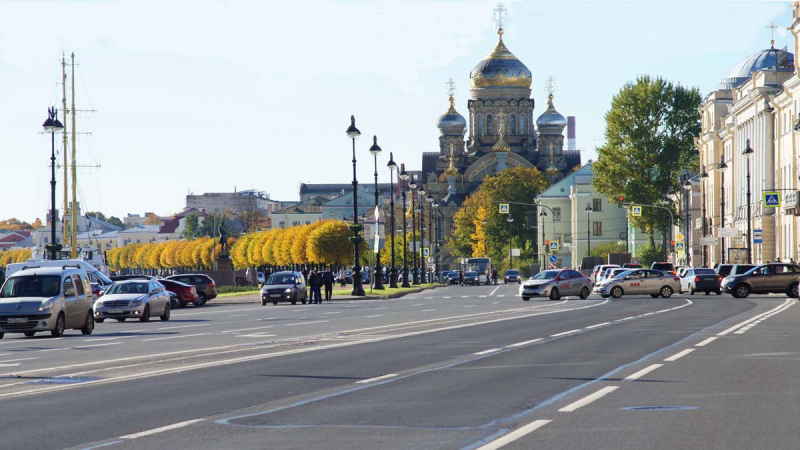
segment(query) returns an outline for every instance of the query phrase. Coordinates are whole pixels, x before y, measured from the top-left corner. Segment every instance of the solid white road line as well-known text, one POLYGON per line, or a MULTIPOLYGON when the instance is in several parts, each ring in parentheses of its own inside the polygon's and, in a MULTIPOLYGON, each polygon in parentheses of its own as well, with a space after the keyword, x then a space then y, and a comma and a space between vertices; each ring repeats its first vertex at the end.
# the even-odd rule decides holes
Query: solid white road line
POLYGON ((207 326, 210 324, 194 324, 192 325, 186 325, 170 327, 166 327, 158 328, 158 330, 165 330, 178 329, 194 327, 207 326))
POLYGON ((636 380, 645 375, 663 366, 663 364, 654 364, 647 367, 623 379, 623 381, 632 381, 636 380))
POLYGON ((510 348, 514 348, 524 346, 533 343, 538 342, 543 340, 543 338, 538 338, 531 340, 517 343, 509 345, 508 347, 510 348))
POLYGON ((81 341, 83 342, 93 342, 104 341, 121 339, 137 337, 139 337, 135 335, 131 335, 127 336, 121 336, 102 338, 97 338, 85 339, 81 341))
POLYGON ((378 314, 378 315, 365 316, 365 318, 371 318, 380 317, 384 316, 382 314, 378 314))
POLYGON ((416 304, 412 306, 416 307, 419 306, 423 306, 423 304, 416 304))
POLYGON ((165 340, 183 338, 200 336, 208 334, 206 333, 199 333, 201 334, 181 335, 164 337, 147 339, 142 340, 142 342, 153 341, 165 340))
POLYGON ((445 299, 450 299, 453 297, 451 296, 445 296, 441 298, 445 299))
POLYGON ((238 314, 234 315, 230 315, 227 317, 231 318, 236 317, 240 317, 247 316, 247 314, 238 314))
POLYGON ((703 347, 717 339, 719 338, 715 337, 710 337, 695 345, 695 346, 699 347, 703 347))
POLYGON ((464 295, 462 295, 461 298, 467 298, 470 296, 464 295))
POLYGON ((293 326, 304 325, 320 323, 329 322, 326 320, 322 320, 320 321, 314 321, 301 323, 287 324, 285 325, 288 326, 293 326))
POLYGON ((0 364, 6 363, 10 363, 19 361, 32 360, 37 359, 39 358, 32 357, 30 358, 23 358, 8 360, 0 361, 0 364))
POLYGON ((787 307, 792 300, 787 298, 785 302, 779 306, 771 310, 753 317, 740 323, 735 325, 724 331, 717 334, 717 336, 724 336, 740 328, 769 314, 773 312, 776 312, 782 308, 787 307))
POLYGON ((278 335, 272 334, 256 333, 254 334, 234 335, 235 337, 239 337, 239 338, 243 337, 250 338, 257 338, 274 337, 278 335))
POLYGON ((421 310, 420 312, 429 312, 437 310, 435 309, 429 309, 425 310, 421 310))
POLYGON ((240 329, 223 331, 223 333, 231 333, 243 331, 259 330, 264 329, 274 328, 274 326, 266 326, 264 327, 259 327, 240 329))
POLYGON ((166 426, 150 430, 128 435, 122 436, 119 438, 124 439, 134 439, 176 429, 188 426, 189 425, 203 421, 205 419, 195 419, 166 426))
POLYGON ((520 428, 498 439, 478 448, 477 450, 494 450, 499 449, 517 440, 551 422, 551 420, 537 420, 520 428))
POLYGON ((602 388, 598 391, 583 398, 563 408, 559 409, 559 412, 572 412, 597 400, 618 389, 620 386, 610 386, 602 388))
POLYGON ((385 375, 368 379, 357 381, 356 384, 365 384, 373 382, 391 378, 398 376, 398 374, 389 374, 385 375))
POLYGON ((609 323, 611 322, 606 322, 598 324, 597 324, 590 326, 586 327, 586 329, 591 329, 600 327, 611 324, 609 323))
POLYGON ((630 320, 636 318, 633 316, 628 316, 630 317, 621 318, 623 319, 618 319, 617 322, 622 321, 630 320))
POLYGON ((560 333, 555 334, 550 336, 551 337, 558 337, 574 333, 582 330, 578 329, 574 329, 576 330, 572 330, 560 333))
POLYGON ((696 349, 686 349, 670 357, 665 359, 664 361, 669 362, 673 362, 694 351, 696 349))
POLYGON ((484 295, 480 295, 479 298, 485 298, 488 296, 484 295))
POLYGON ((122 344, 119 342, 113 342, 111 343, 107 343, 92 345, 83 346, 73 347, 73 349, 81 349, 97 347, 122 344))
POLYGON ((495 349, 491 349, 475 353, 472 355, 484 355, 500 351, 503 350, 500 348, 493 348, 495 349))
POLYGON ((6 364, 0 364, 0 367, 15 367, 20 365, 22 363, 10 363, 6 364))
POLYGON ((463 307, 467 308, 471 308, 477 306, 475 305, 466 305, 463 307))
POLYGON ((328 315, 339 314, 342 312, 326 312, 328 313, 323 313, 323 315, 328 315))

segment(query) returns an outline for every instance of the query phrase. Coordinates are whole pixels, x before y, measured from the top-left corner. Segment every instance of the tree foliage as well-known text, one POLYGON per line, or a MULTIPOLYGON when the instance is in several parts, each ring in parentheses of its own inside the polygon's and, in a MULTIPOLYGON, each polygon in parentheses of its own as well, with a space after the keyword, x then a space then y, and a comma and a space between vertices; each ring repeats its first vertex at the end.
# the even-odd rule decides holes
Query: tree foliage
POLYGON ((307 249, 307 255, 309 260, 320 263, 327 264, 351 264, 353 261, 353 244, 350 243, 349 238, 352 234, 347 223, 337 220, 327 220, 310 234, 307 249))
POLYGON ((33 226, 27 222, 21 221, 15 218, 11 218, 4 220, 0 220, 0 231, 15 231, 34 230, 33 226))
POLYGON ((146 216, 144 224, 147 225, 161 225, 161 219, 156 215, 151 213, 146 216))
POLYGON ((0 252, 0 267, 5 268, 8 264, 25 262, 28 259, 32 257, 32 250, 28 249, 15 249, 13 250, 8 250, 0 252))
POLYGON ((199 216, 196 212, 191 212, 185 216, 184 221, 184 228, 182 233, 182 237, 189 240, 194 239, 201 236, 200 231, 200 223, 199 216))
POLYGON ((590 251, 590 256, 595 256, 600 257, 604 260, 607 260, 609 253, 624 253, 626 250, 626 246, 623 242, 621 245, 618 241, 612 241, 610 242, 604 242, 597 244, 593 245, 590 251))
MULTIPOLYGON (((695 88, 687 88, 658 77, 642 76, 626 84, 612 100, 611 108, 606 115, 605 145, 597 148, 598 159, 594 166, 593 188, 597 191, 613 201, 623 194, 626 202, 645 205, 660 203, 663 195, 680 190, 678 175, 685 170, 697 170, 698 156, 692 141, 701 131, 699 109, 701 101, 700 92, 695 88)), ((661 223, 664 212, 653 208, 643 208, 642 217, 632 217, 633 225, 648 230, 652 244, 655 225, 661 223)))
POLYGON ((121 228, 126 228, 124 222, 120 219, 114 216, 112 216, 107 219, 107 223, 117 226, 121 228))

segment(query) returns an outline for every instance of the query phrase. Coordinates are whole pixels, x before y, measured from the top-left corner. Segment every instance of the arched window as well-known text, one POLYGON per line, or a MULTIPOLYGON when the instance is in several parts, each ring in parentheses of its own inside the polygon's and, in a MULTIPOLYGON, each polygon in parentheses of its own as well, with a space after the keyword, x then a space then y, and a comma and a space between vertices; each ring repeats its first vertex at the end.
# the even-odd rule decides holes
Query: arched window
POLYGON ((515 135, 517 132, 517 126, 516 115, 512 114, 511 113, 510 120, 510 135, 515 135))
POLYGON ((525 115, 521 113, 519 123, 520 121, 520 133, 521 135, 525 135, 526 131, 525 119, 525 115))
POLYGON ((478 124, 478 135, 481 136, 484 134, 483 119, 483 118, 482 114, 478 114, 477 120, 478 124))
POLYGON ((493 131, 492 115, 491 114, 487 114, 486 123, 487 135, 491 135, 494 134, 493 131))

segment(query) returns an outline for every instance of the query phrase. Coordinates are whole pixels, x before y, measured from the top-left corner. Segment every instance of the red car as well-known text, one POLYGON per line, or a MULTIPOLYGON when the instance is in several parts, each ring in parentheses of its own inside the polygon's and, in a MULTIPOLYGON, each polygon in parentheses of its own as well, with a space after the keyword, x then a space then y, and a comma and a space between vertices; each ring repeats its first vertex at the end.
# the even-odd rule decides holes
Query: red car
POLYGON ((159 279, 158 282, 162 284, 167 290, 176 294, 177 296, 178 303, 172 307, 182 308, 186 306, 186 304, 191 303, 195 304, 199 297, 195 286, 168 279, 159 279))

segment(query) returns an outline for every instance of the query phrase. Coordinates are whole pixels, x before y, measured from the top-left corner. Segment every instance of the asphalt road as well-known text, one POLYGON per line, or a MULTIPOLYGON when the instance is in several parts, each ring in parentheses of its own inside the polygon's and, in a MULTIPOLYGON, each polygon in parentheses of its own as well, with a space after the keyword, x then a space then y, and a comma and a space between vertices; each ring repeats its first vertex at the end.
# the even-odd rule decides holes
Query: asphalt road
POLYGON ((221 449, 342 449, 637 448, 797 448, 796 415, 798 400, 793 376, 799 368, 796 325, 800 316, 796 301, 777 296, 755 296, 744 300, 723 296, 624 297, 616 301, 602 298, 522 301, 516 294, 518 285, 440 288, 392 300, 371 300, 312 305, 218 305, 174 311, 170 322, 105 322, 89 337, 73 332, 60 339, 8 336, 0 342, 0 413, 4 419, 0 448, 221 449))

